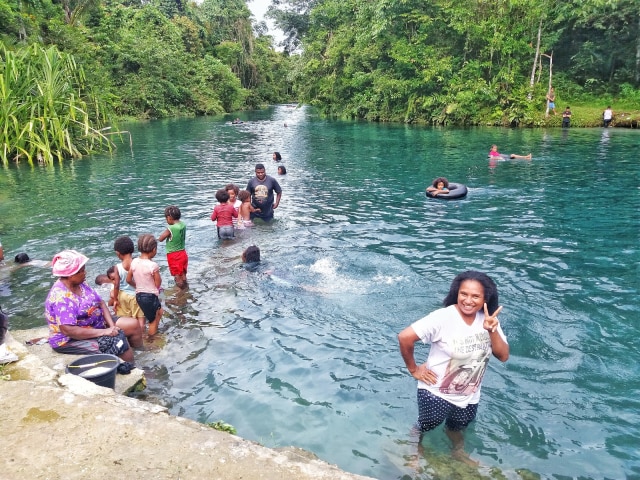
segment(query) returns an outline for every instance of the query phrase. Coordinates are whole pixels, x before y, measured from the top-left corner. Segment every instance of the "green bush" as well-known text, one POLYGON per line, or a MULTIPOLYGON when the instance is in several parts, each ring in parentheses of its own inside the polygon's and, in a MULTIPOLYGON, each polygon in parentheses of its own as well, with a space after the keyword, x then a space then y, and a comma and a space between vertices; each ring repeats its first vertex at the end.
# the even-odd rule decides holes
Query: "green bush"
POLYGON ((48 163, 70 157, 78 158, 92 152, 111 148, 112 144, 104 132, 110 118, 103 103, 86 84, 83 70, 77 66, 73 56, 59 52, 54 46, 47 49, 35 44, 14 52, 2 47, 0 51, 0 146, 0 160, 6 164, 9 160, 48 163))

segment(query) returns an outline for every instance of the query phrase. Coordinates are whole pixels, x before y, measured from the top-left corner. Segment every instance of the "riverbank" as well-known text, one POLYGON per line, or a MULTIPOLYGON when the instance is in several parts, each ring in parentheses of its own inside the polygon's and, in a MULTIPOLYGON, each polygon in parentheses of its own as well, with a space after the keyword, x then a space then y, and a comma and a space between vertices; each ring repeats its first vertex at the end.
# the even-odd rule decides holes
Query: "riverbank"
POLYGON ((77 376, 64 373, 64 365, 70 363, 72 356, 56 354, 47 344, 25 346, 25 340, 42 337, 43 329, 8 332, 6 342, 9 349, 19 357, 19 361, 3 366, 4 379, 0 384, 0 400, 3 406, 0 429, 5 447, 0 469, 4 480, 38 479, 97 480, 113 477, 144 479, 221 479, 230 480, 287 479, 312 480, 323 479, 362 480, 369 478, 344 472, 319 459, 312 453, 293 447, 271 449, 185 418, 169 415, 166 408, 131 398, 120 394, 144 384, 144 373, 136 368, 130 375, 117 375, 115 391, 98 386, 77 376))
MULTIPOLYGON (((571 119, 571 128, 595 128, 602 127, 602 108, 596 108, 592 106, 574 106, 569 103, 572 112, 571 119)), ((640 128, 640 111, 636 110, 622 110, 618 111, 614 109, 614 118, 609 128, 624 128, 635 129, 640 128)), ((562 125, 562 114, 566 105, 562 103, 561 108, 556 108, 556 115, 551 114, 547 117, 542 116, 540 120, 542 127, 556 127, 560 128, 562 125)))

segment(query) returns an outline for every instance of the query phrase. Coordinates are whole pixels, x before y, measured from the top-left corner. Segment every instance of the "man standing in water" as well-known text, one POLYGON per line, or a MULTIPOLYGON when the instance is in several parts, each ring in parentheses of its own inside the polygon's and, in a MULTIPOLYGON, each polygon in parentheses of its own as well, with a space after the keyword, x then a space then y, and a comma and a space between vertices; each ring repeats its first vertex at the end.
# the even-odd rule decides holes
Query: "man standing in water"
POLYGON ((254 208, 259 210, 250 214, 251 220, 255 218, 260 218, 267 222, 273 220, 274 210, 278 207, 282 194, 282 190, 279 184, 274 178, 267 175, 265 169, 264 165, 259 163, 255 167, 255 177, 249 181, 246 188, 251 194, 251 202, 254 208), (274 201, 274 192, 276 193, 275 202, 274 201))

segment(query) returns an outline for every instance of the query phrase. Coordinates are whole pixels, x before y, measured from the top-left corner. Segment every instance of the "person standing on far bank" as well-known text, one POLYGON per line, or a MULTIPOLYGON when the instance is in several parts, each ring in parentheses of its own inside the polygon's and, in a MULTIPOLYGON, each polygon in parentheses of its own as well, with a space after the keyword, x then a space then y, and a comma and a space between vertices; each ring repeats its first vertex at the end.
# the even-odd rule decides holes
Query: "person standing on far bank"
POLYGON ((604 128, 608 128, 613 118, 613 110, 612 112, 611 106, 607 106, 607 107, 603 113, 603 126, 604 128))
POLYGON ((550 87, 549 91, 546 96, 547 104, 546 114, 545 114, 548 118, 549 114, 549 111, 552 110, 554 115, 556 115, 555 102, 556 95, 555 94, 554 87, 550 87))
POLYGON ((568 105, 562 115, 562 128, 569 128, 570 126, 571 116, 572 114, 569 106, 568 105))
POLYGON ((246 190, 250 191, 251 197, 251 203, 256 210, 250 213, 251 221, 255 218, 260 218, 266 222, 272 221, 274 215, 274 211, 279 205, 282 193, 282 190, 279 184, 274 178, 267 175, 265 169, 264 165, 259 163, 255 167, 255 177, 248 182, 246 190), (274 191, 276 195, 274 200, 274 191))
POLYGON ((438 309, 407 327, 398 334, 400 352, 408 370, 418 382, 418 421, 416 425, 420 432, 420 443, 424 433, 433 429, 444 422, 446 434, 452 443, 452 457, 467 463, 474 463, 465 451, 463 432, 476 417, 482 382, 491 354, 504 363, 509 357, 509 345, 499 323, 498 316, 502 308, 499 304, 497 287, 491 278, 482 272, 466 271, 456 276, 443 303, 444 308, 438 309), (427 360, 424 364, 417 364, 414 355, 414 344, 418 341, 431 344, 427 360))

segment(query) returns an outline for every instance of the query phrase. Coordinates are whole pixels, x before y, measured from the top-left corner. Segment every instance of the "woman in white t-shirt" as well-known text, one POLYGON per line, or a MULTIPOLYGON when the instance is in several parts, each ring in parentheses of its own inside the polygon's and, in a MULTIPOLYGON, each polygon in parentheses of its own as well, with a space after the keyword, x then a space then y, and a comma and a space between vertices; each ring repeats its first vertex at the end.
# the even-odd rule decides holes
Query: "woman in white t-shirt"
POLYGON ((401 354, 409 371, 418 382, 418 399, 419 415, 417 424, 421 436, 444 422, 446 434, 452 442, 452 453, 454 457, 468 463, 472 462, 464 450, 463 430, 475 419, 479 400, 482 380, 491 354, 505 363, 509 356, 509 347, 497 317, 502 308, 499 304, 497 287, 491 278, 482 272, 468 271, 460 274, 453 280, 448 294, 443 303, 444 307, 435 311, 404 329, 398 336, 401 354), (431 345, 427 361, 419 366, 414 357, 414 344, 420 340, 431 345))
POLYGON ((607 106, 603 113, 603 126, 604 128, 608 128, 613 118, 613 110, 612 112, 611 106, 607 106))

